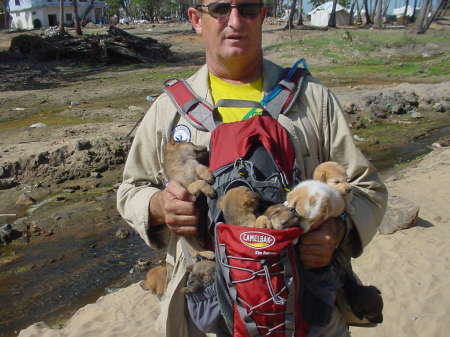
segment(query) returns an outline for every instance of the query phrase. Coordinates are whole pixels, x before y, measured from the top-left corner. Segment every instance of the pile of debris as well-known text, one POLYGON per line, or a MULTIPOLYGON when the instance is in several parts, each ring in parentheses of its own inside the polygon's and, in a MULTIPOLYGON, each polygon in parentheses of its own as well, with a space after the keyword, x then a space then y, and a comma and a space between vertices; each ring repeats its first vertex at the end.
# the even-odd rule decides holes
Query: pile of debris
POLYGON ((36 35, 22 34, 16 37, 11 41, 10 52, 17 53, 34 58, 40 61, 49 61, 67 59, 73 59, 112 63, 146 63, 170 59, 172 55, 170 48, 170 44, 159 42, 151 37, 143 38, 128 33, 112 25, 106 34, 87 35, 82 37, 74 37, 67 33, 53 34, 47 34, 43 37, 36 35))

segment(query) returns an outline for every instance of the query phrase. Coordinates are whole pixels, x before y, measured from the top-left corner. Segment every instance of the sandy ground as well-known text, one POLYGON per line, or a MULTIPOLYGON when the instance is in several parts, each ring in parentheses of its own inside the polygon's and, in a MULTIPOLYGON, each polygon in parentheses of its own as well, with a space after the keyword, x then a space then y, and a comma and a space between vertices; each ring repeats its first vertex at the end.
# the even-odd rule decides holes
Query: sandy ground
MULTIPOLYGON (((448 206, 450 199, 450 149, 437 149, 420 161, 404 169, 394 177, 388 179, 387 184, 391 194, 400 196, 420 205, 419 220, 417 226, 391 235, 377 235, 362 257, 353 262, 355 269, 364 282, 378 286, 382 291, 385 303, 384 316, 385 322, 374 329, 352 328, 352 336, 403 337, 425 336, 442 337, 449 335, 450 323, 450 258, 448 252, 448 242, 450 238, 450 212, 448 206)), ((125 336, 129 337, 158 336, 164 335, 155 323, 160 303, 156 297, 142 290, 138 283, 115 293, 102 297, 95 303, 83 307, 68 321, 62 329, 50 329, 43 323, 37 323, 20 332, 19 337, 103 337, 125 336)))

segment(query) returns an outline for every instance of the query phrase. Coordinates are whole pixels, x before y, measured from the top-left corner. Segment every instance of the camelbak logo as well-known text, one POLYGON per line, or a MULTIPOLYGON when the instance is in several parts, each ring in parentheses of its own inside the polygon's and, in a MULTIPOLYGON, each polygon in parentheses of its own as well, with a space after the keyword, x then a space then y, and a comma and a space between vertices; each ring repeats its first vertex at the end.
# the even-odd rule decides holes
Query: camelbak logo
POLYGON ((256 249, 262 249, 267 248, 271 246, 275 243, 275 238, 271 235, 260 232, 256 232, 252 231, 250 232, 245 232, 241 233, 240 238, 241 242, 248 247, 256 249))

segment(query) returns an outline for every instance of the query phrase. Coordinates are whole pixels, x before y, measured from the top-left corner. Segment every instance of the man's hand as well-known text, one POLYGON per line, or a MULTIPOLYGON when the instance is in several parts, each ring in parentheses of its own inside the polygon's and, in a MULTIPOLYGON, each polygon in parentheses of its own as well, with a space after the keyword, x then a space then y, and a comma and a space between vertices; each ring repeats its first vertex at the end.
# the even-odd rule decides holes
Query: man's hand
POLYGON ((197 226, 199 219, 198 211, 195 207, 195 196, 191 195, 182 185, 175 181, 171 181, 164 190, 158 192, 151 198, 150 205, 150 224, 155 225, 166 224, 169 229, 178 235, 185 236, 192 236, 197 234, 197 226))
POLYGON ((337 218, 330 218, 323 223, 315 230, 307 233, 301 237, 299 247, 300 257, 306 269, 317 268, 326 266, 330 263, 336 248, 339 244, 345 234, 345 228, 341 220, 337 218))

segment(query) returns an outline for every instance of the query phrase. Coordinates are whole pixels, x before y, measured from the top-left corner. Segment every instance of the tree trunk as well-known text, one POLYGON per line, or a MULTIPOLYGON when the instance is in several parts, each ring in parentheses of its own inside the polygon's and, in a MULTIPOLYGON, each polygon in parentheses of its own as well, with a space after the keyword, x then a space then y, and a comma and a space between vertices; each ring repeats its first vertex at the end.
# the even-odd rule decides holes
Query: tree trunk
POLYGON ((390 5, 390 0, 386 0, 386 2, 384 4, 383 17, 386 17, 388 9, 390 5))
POLYGON ((303 26, 304 22, 303 24, 303 0, 300 0, 299 3, 299 10, 298 8, 299 15, 297 23, 298 26, 303 26))
POLYGON ((292 0, 290 10, 289 17, 287 21, 286 26, 285 25, 284 29, 289 29, 293 28, 293 18, 294 16, 297 3, 297 0, 292 0))
MULTIPOLYGON (((91 0, 90 4, 89 5, 86 9, 82 16, 81 20, 83 24, 85 24, 87 19, 87 16, 94 7, 94 0, 91 0)), ((117 16, 117 20, 121 19, 119 18, 121 17, 117 16)))
POLYGON ((76 34, 79 36, 83 35, 82 34, 81 26, 80 21, 80 19, 78 11, 78 5, 77 0, 72 0, 73 2, 74 9, 75 21, 76 34))
POLYGON ((377 6, 378 6, 379 0, 375 0, 375 3, 373 8, 371 8, 371 18, 372 22, 374 22, 375 14, 377 6))
POLYGON ((366 20, 366 24, 371 24, 372 22, 370 16, 368 2, 368 0, 363 0, 364 7, 366 20))
POLYGON ((414 22, 416 18, 417 10, 417 0, 415 0, 414 3, 413 14, 412 12, 411 22, 414 22))
POLYGON ((381 0, 377 0, 377 6, 376 4, 374 23, 375 21, 375 27, 381 30, 383 21, 382 16, 382 9, 383 1, 381 0))
POLYGON ((64 25, 64 0, 60 0, 60 15, 59 30, 62 34, 63 33, 65 32, 64 25))
POLYGON ((405 9, 403 15, 404 24, 406 25, 408 24, 407 13, 409 4, 409 0, 406 0, 405 7, 405 9))
POLYGON ((355 6, 357 2, 357 0, 353 0, 350 11, 350 20, 349 25, 353 25, 354 12, 355 6))
POLYGON ((432 0, 423 0, 422 4, 422 8, 420 10, 418 18, 416 22, 416 34, 422 34, 426 32, 426 27, 425 29, 426 23, 426 18, 429 11, 429 8, 431 4, 432 0))
MULTIPOLYGON (((444 11, 447 4, 448 0, 441 0, 440 4, 428 19, 428 16, 427 16, 425 25, 425 29, 427 30, 431 24, 436 18, 440 16, 443 11, 444 11)), ((430 7, 430 11, 431 13, 431 9, 430 7)))
POLYGON ((331 14, 329 19, 328 26, 329 27, 336 27, 336 12, 337 0, 333 0, 333 5, 331 14))

